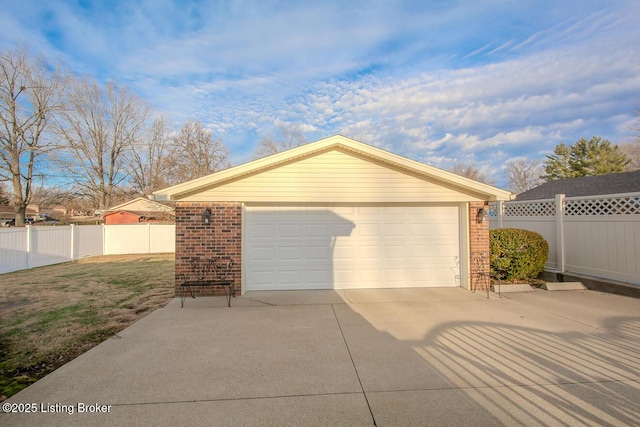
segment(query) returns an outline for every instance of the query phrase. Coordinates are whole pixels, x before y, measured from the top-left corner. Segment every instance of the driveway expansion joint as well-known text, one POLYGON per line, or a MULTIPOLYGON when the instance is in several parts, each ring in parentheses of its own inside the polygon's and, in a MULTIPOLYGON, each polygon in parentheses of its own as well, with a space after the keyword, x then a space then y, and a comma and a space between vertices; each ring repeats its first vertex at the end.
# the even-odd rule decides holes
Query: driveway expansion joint
POLYGON ((371 416, 372 420, 374 426, 377 426, 374 414, 372 408, 363 385, 354 360, 343 330, 340 324, 337 314, 335 310, 334 304, 331 304, 334 315, 336 322, 341 334, 347 351, 357 378, 371 416))

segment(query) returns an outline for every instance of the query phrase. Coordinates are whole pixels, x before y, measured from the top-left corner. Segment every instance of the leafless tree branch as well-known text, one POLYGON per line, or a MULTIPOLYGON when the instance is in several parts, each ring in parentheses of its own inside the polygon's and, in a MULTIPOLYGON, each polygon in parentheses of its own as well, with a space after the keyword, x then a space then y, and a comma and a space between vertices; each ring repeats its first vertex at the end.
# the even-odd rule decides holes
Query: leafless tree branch
POLYGON ((283 123, 277 126, 276 135, 267 137, 262 137, 254 153, 254 158, 261 158, 294 148, 308 143, 301 130, 301 126, 298 124, 289 124, 283 123))
POLYGON ((25 211, 32 197, 34 172, 37 167, 38 158, 57 147, 48 136, 54 116, 62 110, 61 91, 61 78, 57 69, 53 69, 40 57, 31 56, 26 48, 0 51, 0 180, 12 182, 13 203, 16 214, 16 225, 24 225, 25 211))

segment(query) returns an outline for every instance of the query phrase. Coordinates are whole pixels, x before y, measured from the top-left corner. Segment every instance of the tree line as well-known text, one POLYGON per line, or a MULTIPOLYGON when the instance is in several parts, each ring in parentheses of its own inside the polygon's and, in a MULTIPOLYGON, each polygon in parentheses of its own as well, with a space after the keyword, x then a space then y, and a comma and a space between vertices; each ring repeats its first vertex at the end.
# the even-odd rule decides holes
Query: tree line
POLYGON ((128 89, 111 82, 101 86, 94 80, 65 71, 60 67, 49 63, 41 56, 30 55, 26 47, 0 51, 0 201, 12 203, 16 214, 16 226, 24 223, 26 206, 36 199, 64 203, 64 199, 84 202, 86 206, 103 209, 132 196, 149 194, 155 190, 217 171, 230 166, 228 150, 219 138, 214 137, 213 132, 195 120, 185 122, 177 132, 170 128, 164 118, 153 111, 147 102, 128 89))
POLYGON ((639 154, 640 138, 637 138, 635 142, 618 146, 599 136, 595 136, 588 140, 583 137, 572 144, 561 143, 556 146, 551 154, 545 155, 544 160, 534 159, 535 160, 522 159, 508 162, 506 167, 511 191, 517 194, 531 189, 545 182, 556 180, 625 172, 640 169, 640 158, 639 154))
MULTIPOLYGON (((177 129, 169 125, 165 117, 154 111, 146 101, 127 88, 112 82, 101 85, 93 79, 75 74, 47 61, 42 55, 31 55, 26 46, 0 52, 0 205, 12 204, 16 213, 16 225, 24 224, 26 207, 31 203, 74 205, 87 210, 104 209, 135 196, 150 194, 156 190, 218 171, 230 167, 229 151, 221 139, 199 121, 190 120, 177 129)), ((299 125, 280 124, 273 135, 262 137, 253 156, 259 158, 307 143, 299 125)))
MULTIPOLYGON (((76 75, 21 47, 0 52, 0 204, 11 203, 16 213, 16 225, 24 224, 26 207, 33 201, 55 203, 83 203, 84 207, 104 209, 128 198, 149 194, 158 189, 199 177, 230 167, 229 151, 220 138, 198 121, 189 120, 176 130, 144 100, 128 89, 113 82, 102 85, 90 78, 76 75), (53 183, 62 183, 63 188, 56 187, 53 183)), ((640 140, 621 148, 598 136, 588 140, 582 139, 571 145, 559 144, 545 160, 513 160, 506 164, 511 190, 517 193, 527 190, 547 180, 620 172, 631 168, 640 169, 640 140)), ((254 154, 256 158, 272 154, 307 143, 299 125, 280 124, 273 136, 262 137, 254 154)), ((492 183, 487 175, 473 163, 459 163, 452 168, 453 172, 480 181, 492 183)))

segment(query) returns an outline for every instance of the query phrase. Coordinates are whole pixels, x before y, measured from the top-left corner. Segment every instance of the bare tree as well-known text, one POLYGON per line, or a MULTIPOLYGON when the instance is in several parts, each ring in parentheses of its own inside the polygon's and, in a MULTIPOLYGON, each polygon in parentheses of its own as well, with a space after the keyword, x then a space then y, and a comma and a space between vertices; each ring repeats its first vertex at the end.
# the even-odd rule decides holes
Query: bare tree
POLYGON ((5 206, 9 204, 10 198, 9 200, 9 195, 3 182, 0 182, 0 206, 5 206))
POLYGON ((542 177, 544 171, 541 160, 535 160, 519 159, 509 161, 506 166, 509 180, 509 189, 513 192, 517 194, 527 191, 543 183, 545 181, 542 177))
POLYGON ((77 197, 73 193, 63 186, 41 186, 34 189, 32 200, 32 204, 40 205, 40 209, 44 207, 63 206, 70 211, 88 211, 93 209, 92 205, 86 200, 77 197))
POLYGON ((621 144, 618 146, 622 152, 626 155, 629 162, 627 166, 627 170, 630 171, 640 170, 640 110, 633 111, 637 117, 635 121, 629 128, 630 129, 632 141, 625 144, 621 144))
POLYGON ((127 163, 131 178, 131 184, 136 192, 142 195, 146 195, 150 194, 154 191, 167 186, 169 181, 168 170, 170 163, 170 157, 171 153, 169 152, 171 141, 168 130, 165 123, 164 117, 157 117, 146 131, 145 137, 139 140, 132 141, 131 153, 127 158, 127 163))
POLYGON ((352 134, 347 134, 345 135, 346 137, 356 141, 361 142, 366 144, 367 135, 363 132, 362 132, 357 136, 356 136, 352 134))
POLYGON ((619 146, 620 150, 626 155, 630 162, 627 166, 627 170, 632 171, 636 170, 640 170, 640 110, 634 112, 638 116, 634 124, 629 128, 633 133, 634 137, 633 141, 619 146))
POLYGON ((16 215, 16 226, 24 225, 26 207, 30 202, 33 192, 33 179, 39 158, 56 147, 47 136, 54 115, 61 109, 60 92, 61 88, 59 73, 53 69, 40 57, 31 57, 25 48, 14 50, 7 50, 0 53, 0 181, 11 181, 13 192, 13 204, 16 215))
POLYGON ((277 134, 274 136, 262 137, 255 151, 254 158, 260 158, 279 153, 308 143, 301 130, 301 126, 298 124, 291 124, 281 123, 277 128, 277 134))
POLYGON ((183 125, 179 133, 172 138, 172 145, 168 170, 168 178, 172 184, 190 180, 210 174, 229 167, 230 165, 228 158, 229 152, 220 139, 214 139, 212 131, 206 128, 198 121, 189 121, 183 125))
POLYGON ((640 137, 633 142, 623 144, 619 146, 620 149, 626 156, 631 162, 627 165, 627 170, 630 171, 640 170, 640 137))
POLYGON ((450 171, 456 174, 485 184, 494 185, 495 182, 487 176, 486 172, 482 169, 474 162, 460 162, 455 164, 454 164, 450 171))
POLYGON ((148 108, 146 103, 125 88, 109 83, 103 88, 93 81, 86 79, 74 79, 70 84, 68 92, 68 106, 59 130, 67 143, 68 155, 65 159, 69 172, 74 180, 80 194, 90 197, 99 208, 103 209, 111 205, 113 196, 117 186, 125 182, 129 173, 124 169, 126 155, 128 155, 131 147, 141 136, 147 116, 148 108))

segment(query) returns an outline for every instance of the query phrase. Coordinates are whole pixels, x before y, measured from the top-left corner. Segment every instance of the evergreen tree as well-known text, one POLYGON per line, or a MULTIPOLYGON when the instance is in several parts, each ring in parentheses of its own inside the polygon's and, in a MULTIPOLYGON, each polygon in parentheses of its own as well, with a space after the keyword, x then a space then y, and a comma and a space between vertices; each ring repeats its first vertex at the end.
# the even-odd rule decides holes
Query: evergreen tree
POLYGON ((544 166, 545 173, 547 174, 542 178, 547 181, 554 180, 572 178, 575 176, 571 168, 570 160, 571 158, 571 148, 562 143, 555 147, 553 154, 549 155, 545 155, 547 159, 544 166))
POLYGON ((570 163, 572 168, 577 176, 605 175, 604 174, 623 172, 630 161, 622 151, 615 145, 612 146, 610 142, 599 137, 593 137, 588 141, 583 138, 576 142, 572 148, 570 163))
POLYGON ((543 178, 548 181, 552 180, 624 172, 630 161, 624 153, 618 146, 614 145, 609 141, 600 137, 592 137, 588 142, 584 137, 569 147, 563 143, 555 147, 553 154, 546 156, 545 169, 546 174, 543 178))

